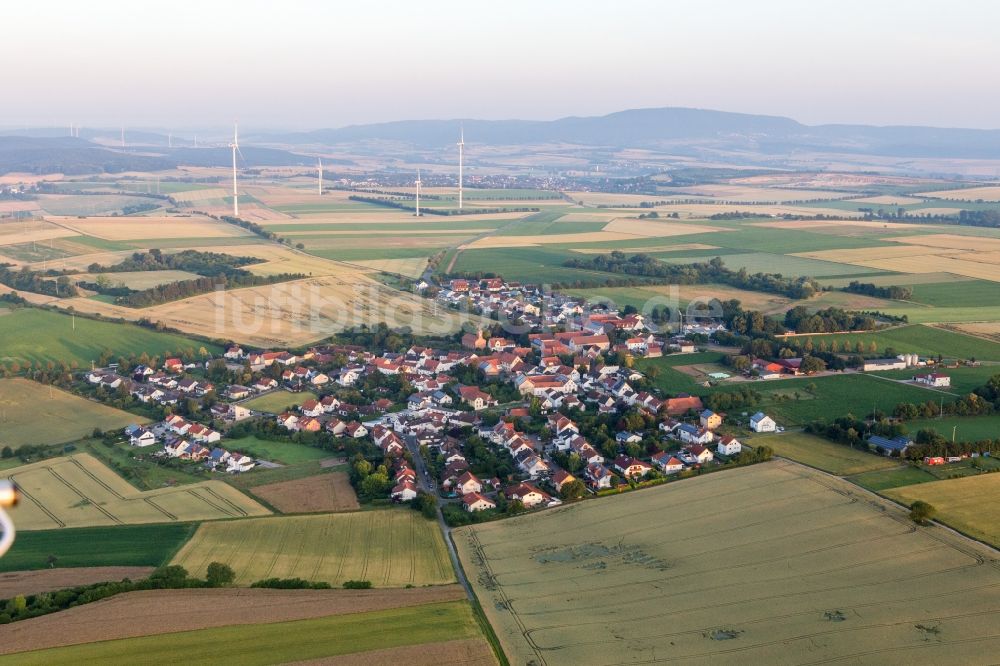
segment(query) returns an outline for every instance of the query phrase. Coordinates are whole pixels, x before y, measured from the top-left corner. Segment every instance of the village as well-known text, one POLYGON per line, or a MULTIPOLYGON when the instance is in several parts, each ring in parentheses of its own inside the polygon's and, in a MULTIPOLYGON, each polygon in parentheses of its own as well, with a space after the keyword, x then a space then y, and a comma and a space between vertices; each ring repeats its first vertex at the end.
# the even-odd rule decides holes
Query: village
MULTIPOLYGON (((211 472, 238 474, 272 463, 238 452, 239 439, 223 442, 225 430, 243 421, 268 422, 288 435, 312 434, 326 441, 351 441, 358 455, 385 461, 390 479, 385 495, 394 502, 410 502, 426 491, 470 513, 500 509, 546 507, 583 496, 610 492, 756 460, 742 433, 777 433, 784 429, 765 413, 721 414, 707 408, 700 397, 686 394, 662 396, 644 374, 632 367, 632 359, 694 353, 725 327, 717 321, 692 319, 675 332, 662 333, 639 313, 598 306, 532 287, 490 278, 452 280, 434 295, 439 301, 517 326, 522 332, 506 338, 498 328, 465 333, 450 349, 413 346, 401 351, 377 353, 356 345, 321 345, 304 351, 250 351, 231 344, 220 359, 197 363, 168 357, 159 369, 139 364, 125 376, 114 366, 85 373, 88 384, 164 409, 166 417, 150 427, 130 426, 124 433, 133 447, 158 447, 156 457, 198 463, 211 472), (292 409, 276 413, 250 409, 244 403, 279 392, 305 396, 292 409), (488 464, 469 451, 485 446, 492 452, 488 464), (207 375, 241 379, 216 386, 207 375), (182 404, 192 416, 176 414, 182 404)), ((805 374, 799 358, 754 359, 744 374, 745 379, 765 380, 805 374)), ((903 455, 911 440, 871 436, 868 447, 888 455, 903 455)), ((915 368, 927 365, 914 354, 870 362, 873 368, 915 368)), ((948 375, 929 373, 914 376, 912 381, 934 387, 948 387, 948 375)))

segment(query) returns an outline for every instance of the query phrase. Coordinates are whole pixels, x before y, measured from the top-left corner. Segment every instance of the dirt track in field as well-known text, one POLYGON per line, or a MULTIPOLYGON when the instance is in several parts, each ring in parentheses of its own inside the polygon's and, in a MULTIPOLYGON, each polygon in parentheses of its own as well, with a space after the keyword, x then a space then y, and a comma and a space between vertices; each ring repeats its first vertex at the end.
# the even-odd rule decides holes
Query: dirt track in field
POLYGON ((409 666, 446 666, 450 665, 477 666, 491 666, 497 663, 496 659, 487 643, 481 639, 465 639, 408 646, 343 655, 299 662, 294 662, 295 666, 369 666, 373 664, 405 664, 409 666))
POLYGON ((0 573, 0 599, 5 599, 20 595, 27 595, 102 582, 119 581, 125 578, 136 580, 145 578, 153 571, 153 567, 130 567, 126 566, 114 567, 99 567, 63 568, 0 573))
POLYGON ((0 627, 0 654, 94 642, 232 625, 272 623, 380 610, 464 599, 465 593, 459 584, 411 589, 339 590, 203 589, 142 591, 124 594, 101 601, 45 616, 0 627))
POLYGON ((355 494, 345 472, 333 472, 306 478, 257 486, 250 490, 253 494, 263 499, 282 513, 306 513, 356 510, 360 508, 355 494))

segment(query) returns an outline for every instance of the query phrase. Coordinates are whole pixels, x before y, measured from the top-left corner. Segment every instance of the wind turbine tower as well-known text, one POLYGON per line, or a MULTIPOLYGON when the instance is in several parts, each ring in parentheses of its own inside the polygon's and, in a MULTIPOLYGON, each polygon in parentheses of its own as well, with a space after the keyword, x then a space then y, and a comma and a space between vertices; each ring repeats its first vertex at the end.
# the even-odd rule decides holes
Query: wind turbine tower
POLYGON ((125 139, 125 133, 124 126, 122 126, 121 129, 121 146, 122 150, 125 150, 126 146, 125 139))
POLYGON ((238 204, 237 179, 237 153, 239 149, 238 144, 238 124, 234 123, 234 138, 230 146, 232 153, 233 183, 233 217, 239 217, 238 204))
POLYGON ((459 167, 458 188, 459 192, 458 207, 460 211, 463 207, 463 172, 464 150, 464 127, 460 131, 460 140, 457 144, 459 151, 459 167))
POLYGON ((172 132, 168 132, 168 148, 172 148, 172 132))
POLYGON ((323 193, 323 169, 321 157, 319 157, 317 169, 318 169, 318 193, 321 197, 323 193))
POLYGON ((417 177, 415 182, 416 192, 415 212, 415 216, 418 217, 421 215, 420 210, 420 191, 422 183, 420 176, 420 171, 418 167, 417 172, 417 177))

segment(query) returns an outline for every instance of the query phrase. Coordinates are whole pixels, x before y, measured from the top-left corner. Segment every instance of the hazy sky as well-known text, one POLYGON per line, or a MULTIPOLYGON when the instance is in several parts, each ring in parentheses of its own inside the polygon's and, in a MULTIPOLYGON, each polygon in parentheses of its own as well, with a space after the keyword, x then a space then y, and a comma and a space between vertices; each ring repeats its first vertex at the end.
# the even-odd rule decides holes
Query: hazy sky
POLYGON ((36 2, 8 3, 3 10, 0 62, 4 63, 0 125, 116 125, 169 127, 226 125, 235 118, 250 128, 319 127, 413 118, 551 118, 656 106, 686 106, 786 115, 806 123, 848 122, 1000 128, 1000 4, 986 1, 775 0, 695 1, 478 1, 220 2, 213 0, 161 2, 36 2))

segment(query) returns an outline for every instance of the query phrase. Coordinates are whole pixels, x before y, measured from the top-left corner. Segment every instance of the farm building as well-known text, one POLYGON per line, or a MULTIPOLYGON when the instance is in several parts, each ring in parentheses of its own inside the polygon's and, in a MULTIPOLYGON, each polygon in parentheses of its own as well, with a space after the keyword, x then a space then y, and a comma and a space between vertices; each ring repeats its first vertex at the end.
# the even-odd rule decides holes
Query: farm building
POLYGON ((869 448, 875 450, 881 450, 887 457, 896 454, 902 456, 910 445, 912 444, 912 440, 904 436, 900 436, 890 439, 876 435, 872 435, 867 440, 869 448))
POLYGON ((918 383, 933 387, 951 387, 951 380, 950 376, 938 373, 931 373, 929 374, 917 375, 913 378, 916 383, 918 383))

